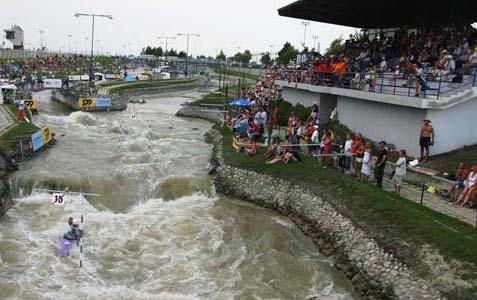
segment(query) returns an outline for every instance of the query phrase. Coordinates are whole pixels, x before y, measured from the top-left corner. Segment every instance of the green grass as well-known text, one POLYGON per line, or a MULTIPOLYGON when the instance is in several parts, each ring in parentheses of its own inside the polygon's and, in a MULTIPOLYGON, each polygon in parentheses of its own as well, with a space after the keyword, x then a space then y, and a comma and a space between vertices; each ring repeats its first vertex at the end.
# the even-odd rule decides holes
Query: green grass
POLYGON ((121 86, 115 87, 113 86, 110 90, 110 94, 117 94, 122 92, 126 90, 134 89, 147 88, 158 87, 170 85, 181 84, 185 84, 190 83, 195 81, 197 79, 181 79, 177 80, 161 80, 143 81, 127 83, 123 82, 124 83, 118 83, 118 85, 122 84, 121 86))
POLYGON ((231 148, 232 136, 229 130, 220 129, 224 137, 223 157, 226 164, 244 169, 282 178, 312 190, 334 206, 340 212, 351 219, 371 236, 375 238, 382 248, 393 253, 402 261, 426 275, 427 270, 417 257, 417 251, 422 245, 427 244, 431 245, 449 261, 455 259, 468 264, 461 275, 466 278, 477 278, 477 230, 472 226, 380 189, 371 184, 367 184, 345 176, 338 170, 321 167, 317 161, 304 156, 300 162, 286 166, 281 163, 271 165, 265 164, 264 149, 256 157, 249 157, 241 153, 237 153, 231 148))
MULTIPOLYGON (((456 167, 460 162, 464 162, 468 167, 470 167, 477 164, 477 145, 472 145, 474 146, 469 146, 447 153, 439 155, 433 156, 424 164, 428 167, 438 171, 442 174, 446 172, 452 175, 454 175, 456 167)), ((432 147, 431 150, 432 153, 432 147)))
POLYGON ((29 136, 39 130, 38 126, 28 123, 17 123, 16 125, 0 137, 0 149, 4 151, 14 150, 16 147, 19 140, 23 137, 29 136))
POLYGON ((207 104, 226 104, 240 97, 240 89, 238 85, 233 85, 235 86, 229 86, 226 88, 220 88, 217 92, 208 94, 206 95, 201 99, 193 103, 194 105, 207 104))
POLYGON ((214 68, 214 72, 218 74, 221 74, 229 76, 244 78, 244 79, 257 80, 259 79, 259 76, 257 75, 246 72, 231 70, 224 68, 214 68))

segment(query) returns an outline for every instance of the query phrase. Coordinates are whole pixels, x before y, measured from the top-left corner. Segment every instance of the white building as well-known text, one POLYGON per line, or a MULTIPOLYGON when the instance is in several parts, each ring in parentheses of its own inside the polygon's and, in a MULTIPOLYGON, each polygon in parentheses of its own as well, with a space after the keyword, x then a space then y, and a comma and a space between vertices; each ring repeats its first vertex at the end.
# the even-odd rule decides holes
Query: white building
POLYGON ((23 29, 19 26, 15 25, 13 25, 11 29, 6 29, 4 30, 6 34, 6 40, 10 41, 13 45, 13 49, 24 49, 24 33, 23 29))

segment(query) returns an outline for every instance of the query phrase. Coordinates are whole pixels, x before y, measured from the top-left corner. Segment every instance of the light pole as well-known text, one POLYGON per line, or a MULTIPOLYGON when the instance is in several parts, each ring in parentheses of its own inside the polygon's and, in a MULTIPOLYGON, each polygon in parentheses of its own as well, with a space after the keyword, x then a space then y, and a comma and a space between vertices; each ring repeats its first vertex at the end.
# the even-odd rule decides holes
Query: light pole
POLYGON ((84 37, 85 43, 85 51, 84 52, 86 56, 87 53, 87 47, 88 41, 88 37, 84 37))
POLYGON ((44 30, 39 30, 40 36, 40 48, 43 52, 43 38, 44 30))
POLYGON ((72 34, 68 34, 67 37, 68 35, 68 53, 71 53, 71 40, 72 34))
POLYGON ((101 52, 101 49, 100 44, 102 40, 98 40, 100 39, 96 40, 96 42, 98 46, 97 45, 98 50, 97 52, 100 56, 101 52))
POLYGON ((314 43, 313 47, 314 47, 316 52, 320 53, 320 47, 319 36, 317 35, 313 35, 312 37, 315 42, 314 43))
POLYGON ((176 39, 176 37, 168 36, 159 36, 158 38, 159 40, 164 39, 165 41, 165 61, 167 64, 168 54, 168 41, 169 39, 174 40, 176 39))
POLYGON ((191 36, 200 37, 200 35, 199 34, 191 33, 178 33, 177 36, 185 36, 187 37, 187 41, 186 58, 186 65, 185 74, 187 78, 188 76, 188 69, 189 51, 189 40, 191 36))
POLYGON ((304 26, 304 35, 303 44, 302 44, 305 49, 306 43, 306 31, 307 27, 311 24, 310 23, 309 21, 302 21, 302 25, 304 26))
POLYGON ((94 78, 93 65, 94 45, 94 33, 95 21, 95 17, 98 17, 107 18, 111 20, 113 19, 111 15, 92 14, 76 13, 75 13, 74 17, 79 17, 83 16, 88 17, 92 17, 92 25, 91 46, 90 66, 89 75, 89 84, 90 88, 94 88, 94 78))

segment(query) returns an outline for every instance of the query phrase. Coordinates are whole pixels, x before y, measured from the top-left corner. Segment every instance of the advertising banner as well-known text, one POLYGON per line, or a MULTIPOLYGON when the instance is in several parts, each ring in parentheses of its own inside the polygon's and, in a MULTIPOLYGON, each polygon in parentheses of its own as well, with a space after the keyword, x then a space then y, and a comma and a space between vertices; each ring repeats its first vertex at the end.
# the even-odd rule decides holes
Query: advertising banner
POLYGON ((42 147, 44 145, 42 133, 43 132, 39 131, 35 133, 34 133, 31 138, 32 138, 32 142, 33 150, 36 151, 42 147))
POLYGON ((69 81, 79 81, 81 80, 81 76, 79 75, 69 75, 68 77, 69 81))
POLYGON ((43 82, 43 87, 47 89, 50 88, 62 88, 62 80, 60 79, 44 79, 43 82))
POLYGON ((38 102, 34 100, 24 100, 24 102, 25 106, 29 108, 31 110, 38 110, 39 106, 38 108, 38 102))
POLYGON ((97 98, 95 99, 96 105, 94 106, 101 108, 107 108, 111 106, 111 99, 109 98, 97 98))
POLYGON ((43 141, 44 144, 48 144, 51 140, 52 138, 51 129, 50 131, 49 127, 43 127, 41 130, 42 137, 43 141))
POLYGON ((78 103, 78 107, 81 108, 91 108, 96 106, 96 102, 95 99, 91 98, 79 98, 78 103))

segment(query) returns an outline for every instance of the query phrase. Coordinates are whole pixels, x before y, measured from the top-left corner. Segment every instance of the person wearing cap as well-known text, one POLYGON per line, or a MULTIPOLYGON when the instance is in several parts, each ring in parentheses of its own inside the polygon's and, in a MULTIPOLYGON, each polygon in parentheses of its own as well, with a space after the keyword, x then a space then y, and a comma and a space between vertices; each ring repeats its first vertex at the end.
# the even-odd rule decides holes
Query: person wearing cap
POLYGON ((379 149, 377 154, 377 158, 375 166, 375 170, 376 182, 378 187, 382 188, 382 183, 384 175, 384 173, 387 161, 388 153, 387 145, 386 141, 381 141, 379 144, 379 149))
POLYGON ((420 144, 421 154, 420 161, 425 163, 428 159, 429 155, 429 147, 434 145, 435 135, 433 125, 432 127, 431 122, 427 117, 423 120, 423 124, 420 131, 420 144))

